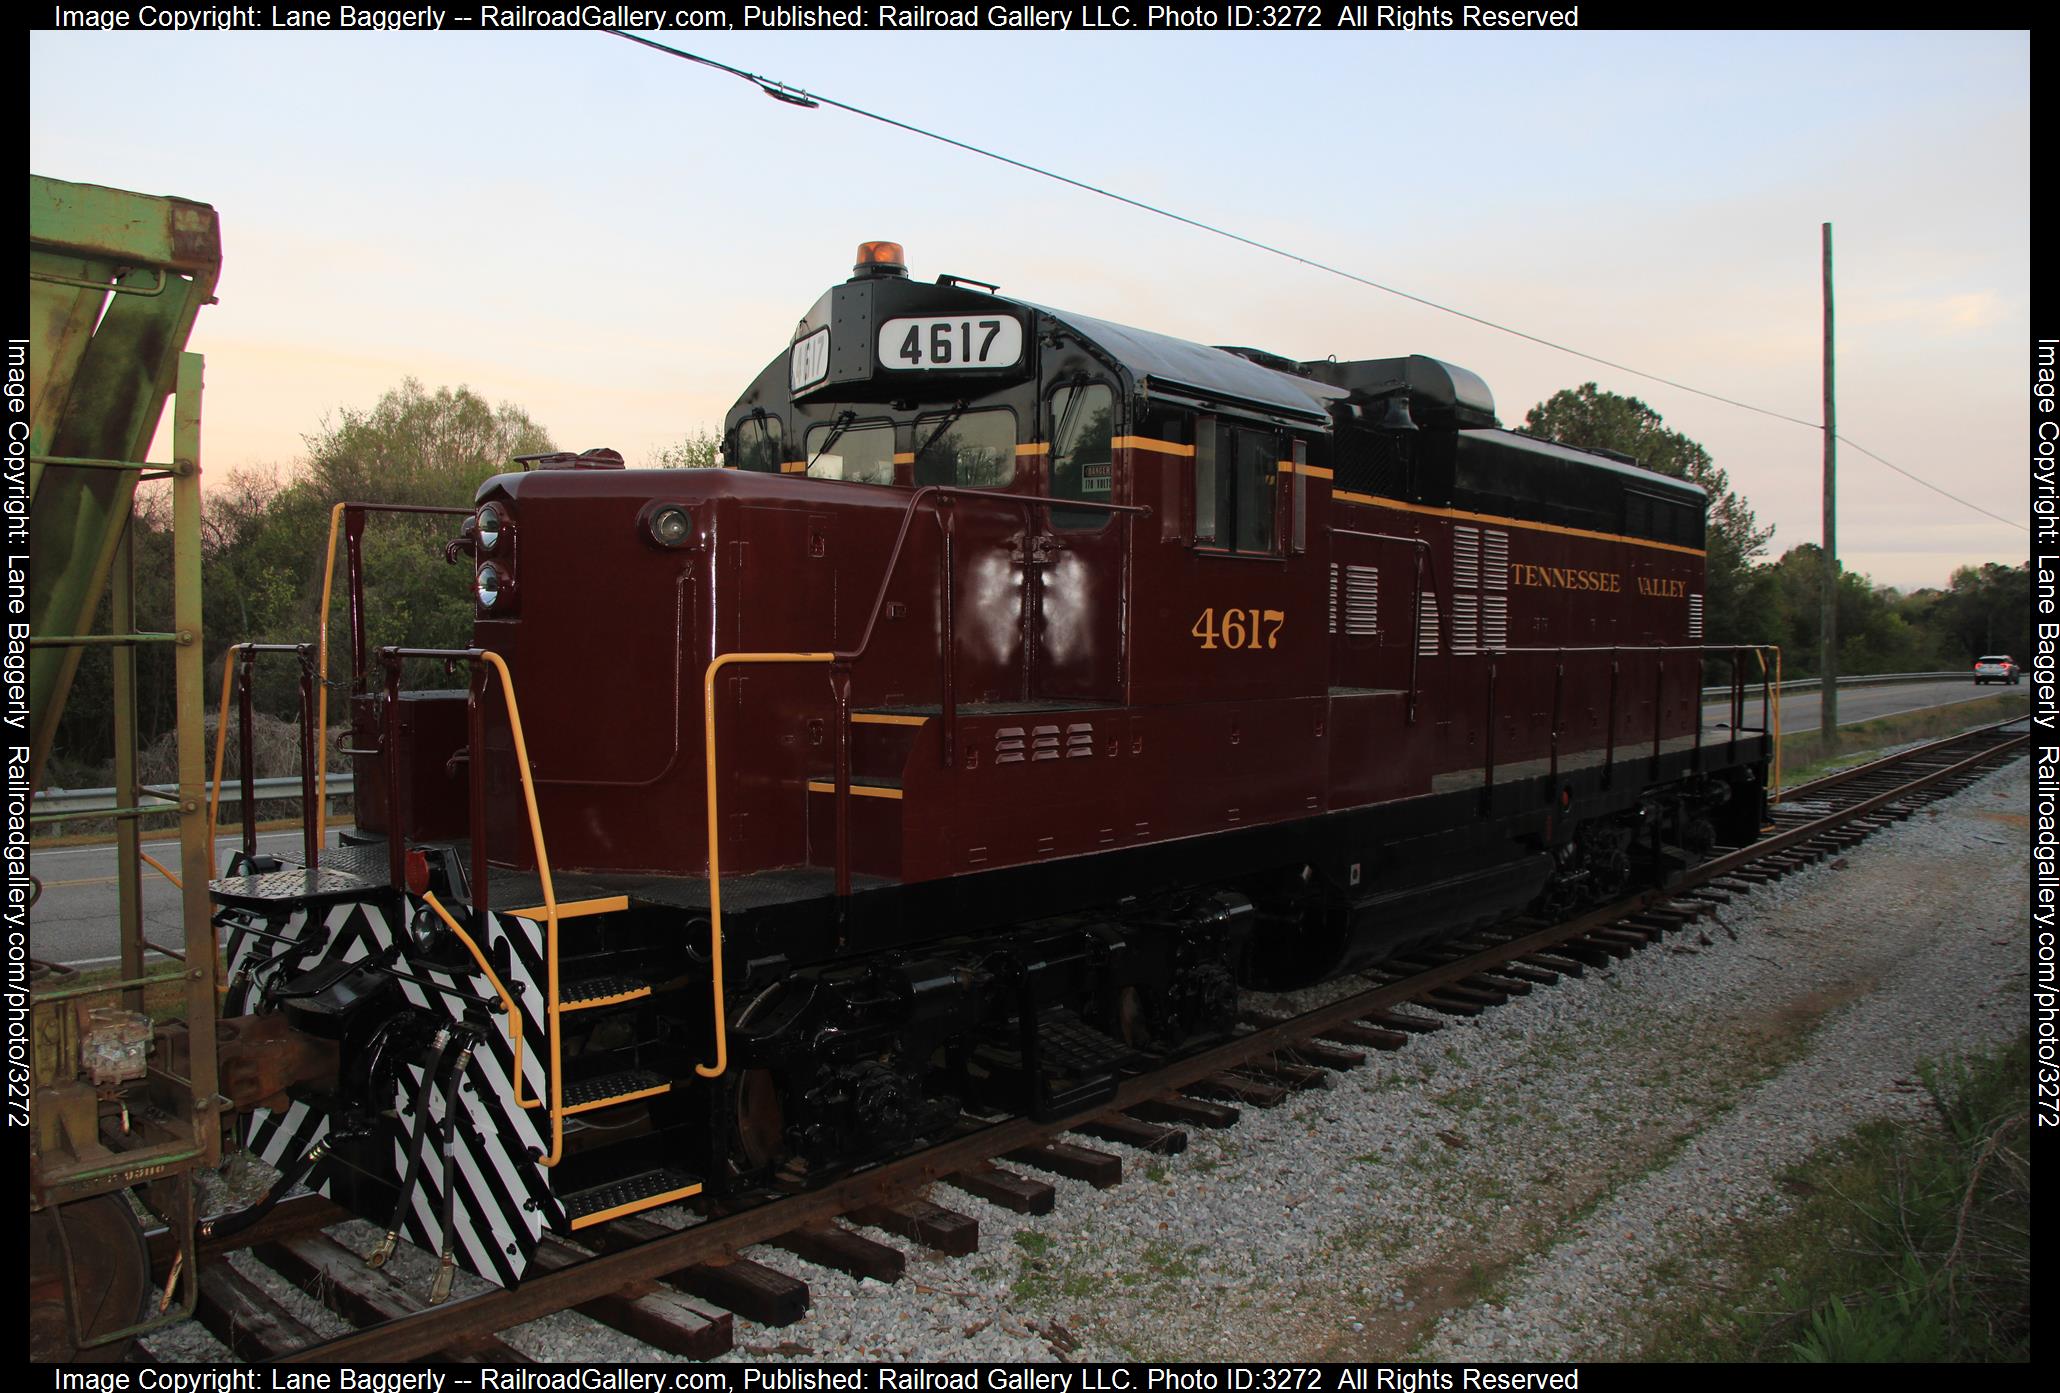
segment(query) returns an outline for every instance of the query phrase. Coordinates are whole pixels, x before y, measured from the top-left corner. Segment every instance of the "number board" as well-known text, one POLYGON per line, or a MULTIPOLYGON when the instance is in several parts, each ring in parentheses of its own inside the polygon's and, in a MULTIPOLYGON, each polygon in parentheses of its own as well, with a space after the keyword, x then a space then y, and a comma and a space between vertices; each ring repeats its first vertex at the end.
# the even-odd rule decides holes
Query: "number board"
POLYGON ((1002 315, 923 318, 892 318, 882 324, 877 343, 879 360, 884 367, 903 370, 954 370, 1007 368, 1022 361, 1023 333, 1020 320, 1002 315))
POLYGON ((826 378, 829 371, 830 329, 825 325, 794 344, 790 355, 790 391, 798 391, 826 378))

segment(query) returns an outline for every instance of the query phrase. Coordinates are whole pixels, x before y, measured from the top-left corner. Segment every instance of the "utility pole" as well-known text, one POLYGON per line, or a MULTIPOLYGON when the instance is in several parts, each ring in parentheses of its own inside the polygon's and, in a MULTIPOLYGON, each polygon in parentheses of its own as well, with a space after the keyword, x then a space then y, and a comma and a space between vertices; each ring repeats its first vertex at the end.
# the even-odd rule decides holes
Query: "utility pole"
POLYGON ((1823 337, 1823 556, 1824 562, 1820 633, 1821 661, 1820 737, 1825 754, 1835 752, 1838 742, 1837 688, 1838 672, 1837 607, 1839 572, 1836 542, 1836 448, 1833 301, 1832 224, 1822 223, 1823 337))

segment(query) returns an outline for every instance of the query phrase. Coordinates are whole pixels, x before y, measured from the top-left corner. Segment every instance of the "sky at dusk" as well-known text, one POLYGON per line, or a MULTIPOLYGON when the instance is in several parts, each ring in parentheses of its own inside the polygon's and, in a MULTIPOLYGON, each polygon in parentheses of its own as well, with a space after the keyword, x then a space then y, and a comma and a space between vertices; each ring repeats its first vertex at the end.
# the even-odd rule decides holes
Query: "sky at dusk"
MULTIPOLYGON (((30 38, 30 170, 43 175, 203 200, 219 210, 225 253, 218 305, 203 310, 192 345, 207 355, 207 466, 294 469, 306 432, 413 376, 522 406, 564 447, 615 446, 634 464, 719 418, 867 238, 903 241, 916 277, 951 272, 999 283, 1006 294, 1204 342, 1251 345, 1303 359, 1424 353, 1469 367, 1488 382, 1505 425, 1556 390, 1589 381, 1641 398, 1707 448, 1776 534, 1773 553, 1820 536, 1821 433, 1665 387, 848 113, 778 104, 738 79, 601 34, 37 34, 30 38)), ((1840 432, 1906 469, 2005 517, 2022 516, 2027 454, 2030 42, 2026 33, 1456 33, 1174 34, 698 32, 661 36, 689 50, 1123 193, 1533 335, 1811 422, 1821 419, 1820 223, 1835 224, 1840 432)), ((1959 564, 2024 561, 2029 537, 1841 448, 1840 555, 1880 584, 1941 585, 1959 564)))

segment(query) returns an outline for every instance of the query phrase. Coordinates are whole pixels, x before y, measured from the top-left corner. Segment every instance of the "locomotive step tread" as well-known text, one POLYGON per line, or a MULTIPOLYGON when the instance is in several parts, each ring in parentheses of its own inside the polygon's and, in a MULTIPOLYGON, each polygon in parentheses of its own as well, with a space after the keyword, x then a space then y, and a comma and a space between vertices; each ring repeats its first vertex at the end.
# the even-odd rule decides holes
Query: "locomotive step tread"
POLYGON ((633 1069, 595 1077, 566 1085, 563 1094, 564 1112, 569 1115, 670 1092, 672 1080, 651 1070, 633 1069))
POLYGON ((657 1168, 617 1180, 611 1181, 563 1196, 562 1201, 569 1228, 575 1230, 605 1222, 690 1197, 702 1189, 700 1181, 690 1173, 672 1168, 657 1168))
POLYGON ((586 1010, 622 1004, 651 996, 654 990, 649 982, 624 974, 608 974, 574 982, 560 989, 560 1011, 586 1010))

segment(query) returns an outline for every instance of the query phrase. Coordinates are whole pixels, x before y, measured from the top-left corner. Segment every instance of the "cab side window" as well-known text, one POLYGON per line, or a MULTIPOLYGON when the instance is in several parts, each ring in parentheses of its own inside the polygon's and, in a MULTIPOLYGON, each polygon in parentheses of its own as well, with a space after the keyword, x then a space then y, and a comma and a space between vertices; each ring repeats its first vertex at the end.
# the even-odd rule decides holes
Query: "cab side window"
POLYGON ((1014 414, 1004 408, 956 414, 918 416, 913 433, 917 449, 913 477, 916 485, 951 485, 963 487, 1004 489, 1014 482, 1016 433, 1014 414))
POLYGON ((1218 420, 1211 430, 1206 423, 1197 432, 1193 537, 1197 545, 1238 553, 1272 554, 1278 552, 1278 487, 1282 442, 1278 431, 1218 420))
POLYGON ((834 479, 884 485, 894 484, 895 427, 888 421, 849 423, 841 422, 811 427, 806 438, 809 478, 834 479))
POLYGON ((736 467, 747 471, 777 473, 781 469, 782 423, 778 417, 763 415, 745 419, 738 425, 736 467))
MULTIPOLYGON (((1100 383, 1067 385, 1054 392, 1050 402, 1049 494, 1053 498, 1113 504, 1114 395, 1110 387, 1100 383)), ((1110 515, 1103 512, 1053 508, 1053 525, 1063 529, 1086 530, 1101 527, 1110 515)))

